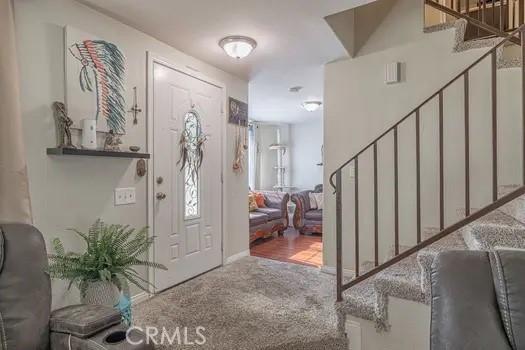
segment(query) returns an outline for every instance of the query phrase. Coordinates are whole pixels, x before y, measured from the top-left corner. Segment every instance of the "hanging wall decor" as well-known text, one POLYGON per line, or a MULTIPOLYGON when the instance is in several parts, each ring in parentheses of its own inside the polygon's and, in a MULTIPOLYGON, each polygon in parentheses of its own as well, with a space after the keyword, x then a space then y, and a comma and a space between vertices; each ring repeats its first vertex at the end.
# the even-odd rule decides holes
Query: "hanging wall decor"
POLYGON ((133 98, 133 105, 129 112, 131 112, 133 115, 133 124, 136 125, 138 124, 138 116, 137 118, 138 113, 142 112, 142 109, 138 107, 137 92, 137 87, 134 87, 133 90, 134 95, 133 98))
POLYGON ((184 130, 182 131, 179 143, 180 151, 180 158, 177 164, 180 164, 180 169, 181 171, 185 169, 190 177, 195 181, 197 180, 199 171, 203 161, 204 151, 204 145, 207 139, 207 135, 203 134, 199 113, 193 108, 184 115, 184 130))
POLYGON ((184 216, 186 219, 198 217, 200 214, 200 190, 199 171, 203 163, 204 151, 204 146, 209 136, 203 133, 201 125, 201 119, 197 111, 193 108, 184 115, 184 128, 181 134, 180 143, 180 158, 177 164, 180 164, 180 171, 183 171, 184 181, 184 216))
POLYGON ((65 47, 66 77, 66 99, 68 110, 73 121, 72 128, 81 128, 80 121, 85 118, 97 120, 97 131, 106 132, 112 130, 119 135, 125 133, 126 111, 124 94, 125 78, 125 59, 124 55, 118 46, 112 43, 95 37, 72 27, 66 26, 65 31, 66 43, 65 47))
POLYGON ((248 104, 238 100, 231 97, 229 99, 229 123, 238 126, 248 127, 248 104))
POLYGON ((234 147, 234 157, 233 168, 234 172, 239 174, 243 173, 245 164, 245 155, 248 149, 247 140, 247 128, 242 127, 241 124, 237 125, 236 136, 234 147))

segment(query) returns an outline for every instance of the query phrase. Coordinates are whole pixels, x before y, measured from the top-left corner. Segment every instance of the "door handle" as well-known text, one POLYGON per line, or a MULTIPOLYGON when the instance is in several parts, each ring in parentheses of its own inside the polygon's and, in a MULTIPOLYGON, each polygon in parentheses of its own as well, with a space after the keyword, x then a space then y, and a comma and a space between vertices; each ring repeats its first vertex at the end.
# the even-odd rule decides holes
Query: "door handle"
POLYGON ((166 198, 168 196, 165 193, 159 192, 156 195, 156 199, 158 200, 162 200, 166 198))

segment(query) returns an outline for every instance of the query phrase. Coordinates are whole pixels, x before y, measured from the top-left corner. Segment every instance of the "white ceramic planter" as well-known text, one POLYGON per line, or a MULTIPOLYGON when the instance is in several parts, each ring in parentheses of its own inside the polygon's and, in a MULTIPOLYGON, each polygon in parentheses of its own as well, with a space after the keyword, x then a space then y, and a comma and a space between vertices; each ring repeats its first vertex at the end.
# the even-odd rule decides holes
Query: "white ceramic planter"
POLYGON ((114 284, 110 282, 100 281, 94 282, 89 282, 84 296, 81 298, 81 302, 85 304, 103 305, 113 307, 117 305, 119 301, 119 297, 120 293, 118 289, 114 284))

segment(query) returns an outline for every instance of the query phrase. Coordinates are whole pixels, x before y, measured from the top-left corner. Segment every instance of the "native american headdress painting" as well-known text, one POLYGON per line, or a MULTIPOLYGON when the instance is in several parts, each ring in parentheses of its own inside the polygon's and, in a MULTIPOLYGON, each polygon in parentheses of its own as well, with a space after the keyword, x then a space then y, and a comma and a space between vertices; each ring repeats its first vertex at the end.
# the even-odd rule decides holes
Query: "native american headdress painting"
POLYGON ((81 67, 78 79, 79 79, 80 89, 84 92, 88 92, 95 93, 97 104, 96 119, 100 121, 101 118, 105 118, 108 128, 116 133, 125 133, 125 113, 124 84, 125 62, 124 56, 117 46, 111 43, 101 40, 84 40, 71 45, 68 49, 71 55, 81 63, 81 67))

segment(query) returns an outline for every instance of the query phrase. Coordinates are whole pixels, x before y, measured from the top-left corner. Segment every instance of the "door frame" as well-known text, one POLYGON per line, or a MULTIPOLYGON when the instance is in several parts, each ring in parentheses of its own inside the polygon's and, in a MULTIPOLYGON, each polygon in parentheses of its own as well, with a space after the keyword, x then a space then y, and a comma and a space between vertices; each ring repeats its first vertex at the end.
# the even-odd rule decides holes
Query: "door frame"
MULTIPOLYGON (((159 64, 204 82, 220 88, 222 92, 220 140, 221 148, 220 152, 221 158, 221 187, 220 196, 221 210, 220 217, 221 257, 222 265, 225 265, 224 246, 225 239, 224 196, 224 175, 226 171, 226 165, 224 160, 227 159, 226 154, 226 140, 227 122, 226 117, 227 93, 225 84, 209 77, 203 74, 198 70, 188 65, 183 65, 175 63, 168 59, 151 51, 147 51, 146 84, 146 139, 148 152, 150 153, 150 159, 148 163, 146 197, 147 195, 147 223, 149 227, 149 236, 155 236, 155 228, 154 209, 155 199, 154 164, 155 160, 154 139, 155 135, 154 131, 153 108, 154 105, 153 100, 154 96, 153 91, 154 78, 153 69, 155 64, 159 64)), ((148 281, 155 286, 155 273, 153 268, 148 268, 147 273, 148 281)), ((150 260, 156 261, 155 248, 154 243, 148 251, 148 256, 150 260)), ((150 285, 148 288, 150 296, 155 294, 155 289, 150 285)))

